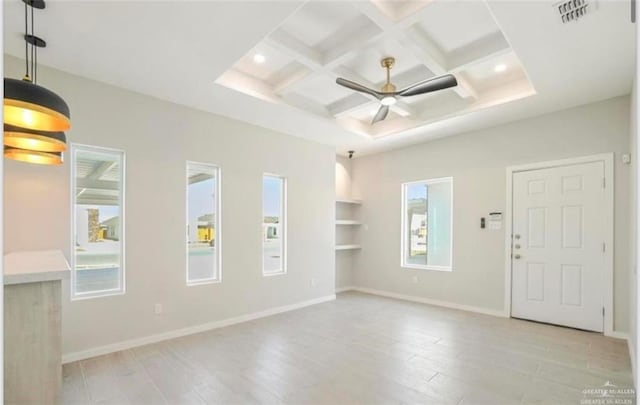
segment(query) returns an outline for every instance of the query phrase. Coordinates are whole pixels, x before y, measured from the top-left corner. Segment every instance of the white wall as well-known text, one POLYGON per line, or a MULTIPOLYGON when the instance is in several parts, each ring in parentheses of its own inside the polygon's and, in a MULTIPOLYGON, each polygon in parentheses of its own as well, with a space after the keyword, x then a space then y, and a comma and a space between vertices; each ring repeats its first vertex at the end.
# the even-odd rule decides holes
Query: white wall
MULTIPOLYGON (((332 148, 211 114, 194 110, 61 72, 41 67, 39 71, 40 82, 63 96, 71 107, 73 128, 67 135, 71 142, 123 149, 126 153, 126 295, 70 302, 68 284, 64 287, 63 318, 64 354, 246 314, 334 294, 335 282, 334 222, 335 214, 335 152, 332 148), (221 167, 222 199, 223 283, 188 287, 185 283, 185 172, 187 160, 215 164, 221 167), (288 274, 264 278, 261 273, 262 172, 281 174, 288 177, 288 274), (154 303, 163 303, 164 313, 158 317, 153 314, 154 303), (311 285, 311 277, 316 278, 316 286, 311 285)), ((5 251, 60 248, 70 258, 70 165, 46 167, 6 161, 5 184, 5 251)), ((21 77, 22 64, 19 60, 5 55, 5 76, 21 77)), ((215 85, 204 81, 202 85, 215 85)))
MULTIPOLYGON (((638 80, 640 73, 640 66, 638 63, 638 54, 636 54, 636 73, 632 87, 630 107, 630 148, 632 152, 631 169, 631 173, 629 186, 631 195, 630 218, 631 227, 629 236, 630 256, 630 322, 629 345, 631 354, 634 378, 634 382, 637 396, 640 385, 640 377, 638 371, 638 366, 640 363, 640 354, 638 350, 639 339, 638 332, 639 318, 640 314, 638 310, 638 292, 640 289, 640 279, 637 274, 638 266, 638 251, 639 247, 638 232, 640 225, 640 218, 638 212, 639 203, 638 198, 638 183, 640 179, 638 172, 640 168, 638 161, 640 157, 640 145, 638 141, 638 88, 640 84, 638 80)), ((640 31, 636 22, 635 27, 636 40, 640 37, 640 31)))
MULTIPOLYGON (((351 164, 352 160, 346 157, 337 155, 335 164, 336 199, 351 199, 352 181, 352 168, 351 164)), ((336 261, 336 290, 353 286, 353 256, 359 253, 356 250, 335 251, 336 261)), ((336 226, 336 239, 337 243, 350 243, 357 235, 357 230, 350 226, 336 226)), ((336 219, 354 219, 357 213, 358 208, 350 204, 336 204, 336 219)))
POLYGON ((637 372, 638 356, 637 344, 638 336, 637 332, 638 320, 638 303, 637 299, 638 285, 637 268, 638 230, 638 170, 640 167, 637 162, 638 158, 638 138, 637 111, 638 107, 637 100, 637 77, 633 84, 630 105, 630 140, 631 160, 629 181, 630 203, 629 228, 629 253, 630 257, 629 270, 630 303, 629 322, 629 340, 634 376, 634 383, 636 388, 638 388, 637 372))
POLYGON ((484 130, 467 133, 401 149, 354 159, 353 164, 354 195, 363 199, 362 218, 369 230, 361 234, 363 249, 354 262, 355 285, 361 287, 501 311, 504 303, 504 244, 505 232, 480 229, 480 218, 494 211, 504 212, 506 207, 506 166, 610 152, 616 153, 615 176, 616 197, 615 206, 615 303, 614 330, 625 332, 629 330, 629 197, 630 166, 620 163, 620 154, 629 152, 629 96, 608 100, 484 130), (400 268, 401 183, 449 176, 454 178, 453 272, 444 272, 400 268), (417 285, 410 281, 413 275, 419 276, 417 285))

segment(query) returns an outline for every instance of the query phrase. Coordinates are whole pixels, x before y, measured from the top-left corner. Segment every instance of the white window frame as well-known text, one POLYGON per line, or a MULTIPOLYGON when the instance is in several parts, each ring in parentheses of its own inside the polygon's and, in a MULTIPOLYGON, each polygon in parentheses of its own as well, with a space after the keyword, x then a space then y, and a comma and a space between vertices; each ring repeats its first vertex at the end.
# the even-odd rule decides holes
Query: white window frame
POLYGON ((215 259, 217 266, 217 274, 212 278, 193 280, 189 280, 189 261, 188 234, 186 234, 185 243, 185 250, 186 254, 185 261, 185 278, 187 286, 192 286, 221 283, 222 281, 222 240, 221 217, 222 211, 221 200, 221 170, 220 166, 214 164, 192 161, 186 161, 185 168, 185 213, 186 225, 188 228, 189 220, 189 180, 188 176, 190 164, 207 167, 215 170, 216 182, 216 203, 215 222, 215 240, 216 248, 215 259))
POLYGON ((70 292, 72 301, 113 296, 122 295, 126 293, 125 242, 126 237, 125 202, 125 198, 126 182, 125 178, 126 170, 126 154, 124 150, 90 145, 72 143, 70 146, 70 163, 71 185, 70 189, 71 213, 71 230, 70 234, 71 238, 70 244, 71 252, 71 267, 70 292), (76 234, 76 172, 75 168, 76 160, 76 152, 80 150, 83 151, 92 151, 100 153, 120 154, 120 188, 119 193, 120 221, 120 260, 119 285, 118 289, 96 291, 81 293, 76 293, 76 254, 75 250, 76 234))
POLYGON ((262 189, 261 198, 263 199, 261 205, 261 230, 260 228, 262 245, 261 253, 262 257, 262 274, 267 277, 272 276, 285 275, 287 272, 287 258, 288 254, 287 243, 288 240, 287 233, 288 220, 287 215, 287 178, 284 176, 272 173, 263 173, 262 180, 262 189), (280 179, 282 182, 281 203, 280 217, 282 221, 281 232, 282 241, 281 244, 281 257, 282 267, 279 271, 265 272, 264 253, 264 241, 262 241, 262 226, 264 219, 264 177, 271 177, 280 179))
MULTIPOLYGON (((454 213, 453 209, 454 205, 453 198, 454 182, 453 177, 444 177, 438 178, 401 183, 401 235, 400 264, 401 268, 427 270, 449 272, 453 271, 453 254, 454 238, 453 229, 454 213), (406 199, 406 187, 417 184, 423 184, 427 185, 442 183, 447 183, 448 181, 451 185, 450 198, 450 210, 451 214, 450 227, 450 235, 451 241, 449 262, 449 266, 443 266, 425 265, 406 263, 406 253, 405 249, 407 241, 406 238, 406 219, 407 212, 406 199)), ((427 202, 429 197, 427 196, 427 202)))

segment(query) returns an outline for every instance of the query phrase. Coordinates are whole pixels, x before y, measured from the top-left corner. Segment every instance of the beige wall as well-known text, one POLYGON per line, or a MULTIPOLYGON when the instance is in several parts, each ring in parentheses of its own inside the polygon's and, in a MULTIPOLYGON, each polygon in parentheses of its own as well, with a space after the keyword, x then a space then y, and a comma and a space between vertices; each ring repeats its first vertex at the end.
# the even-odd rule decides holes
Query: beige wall
POLYGON ((357 286, 493 310, 503 310, 505 277, 504 250, 505 232, 479 229, 480 218, 494 211, 504 212, 506 207, 506 166, 610 152, 615 152, 615 211, 615 307, 614 330, 625 332, 629 330, 629 189, 630 167, 620 162, 621 153, 629 153, 629 97, 621 97, 533 118, 489 129, 467 133, 397 150, 355 159, 352 163, 355 196, 363 199, 362 218, 369 228, 361 233, 363 248, 354 261, 355 282, 357 286), (448 176, 454 177, 454 207, 453 272, 444 272, 400 268, 400 186, 404 182, 448 176), (418 277, 418 283, 411 283, 414 275, 418 277))
MULTIPOLYGON (((61 94, 71 106, 73 127, 68 135, 71 142, 122 149, 126 152, 126 295, 70 302, 68 284, 63 290, 63 332, 64 354, 300 302, 334 294, 335 284, 334 220, 335 216, 335 152, 333 148, 166 102, 61 72, 41 67, 39 71, 40 82, 61 94), (223 282, 219 284, 187 287, 185 281, 185 160, 211 163, 221 166, 222 182, 223 282), (261 192, 263 171, 288 177, 288 274, 264 278, 261 273, 261 192), (164 313, 158 317, 153 313, 155 303, 163 303, 164 313)), ((36 249, 61 249, 70 257, 70 165, 45 167, 5 161, 5 252, 36 249)), ((9 77, 22 77, 20 60, 5 55, 5 74, 9 77)))

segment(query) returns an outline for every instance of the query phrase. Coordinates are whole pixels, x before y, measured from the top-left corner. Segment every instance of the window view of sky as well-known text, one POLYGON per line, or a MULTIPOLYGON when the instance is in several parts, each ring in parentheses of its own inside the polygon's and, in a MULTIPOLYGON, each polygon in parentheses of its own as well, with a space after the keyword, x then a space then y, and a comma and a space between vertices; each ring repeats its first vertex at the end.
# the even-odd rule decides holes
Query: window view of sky
POLYGON ((99 209, 99 222, 103 222, 111 218, 115 217, 119 215, 119 206, 113 206, 101 205, 96 207, 99 209))
POLYGON ((194 217, 196 218, 206 214, 210 214, 214 212, 215 205, 214 195, 216 187, 215 178, 211 178, 200 182, 190 184, 189 187, 188 211, 190 217, 194 217))
POLYGON ((263 180, 263 216, 279 216, 281 213, 281 208, 282 178, 265 176, 263 180))
MULTIPOLYGON (((199 216, 212 213, 214 209, 213 202, 213 194, 212 190, 215 190, 215 179, 210 179, 200 182, 191 184, 189 188, 189 212, 195 216, 199 216)), ((281 179, 274 177, 265 177, 263 184, 263 216, 280 216, 281 188, 281 179)))
POLYGON ((426 199, 427 197, 427 186, 424 184, 413 184, 408 186, 406 190, 407 199, 409 200, 416 199, 421 199, 419 198, 426 199))

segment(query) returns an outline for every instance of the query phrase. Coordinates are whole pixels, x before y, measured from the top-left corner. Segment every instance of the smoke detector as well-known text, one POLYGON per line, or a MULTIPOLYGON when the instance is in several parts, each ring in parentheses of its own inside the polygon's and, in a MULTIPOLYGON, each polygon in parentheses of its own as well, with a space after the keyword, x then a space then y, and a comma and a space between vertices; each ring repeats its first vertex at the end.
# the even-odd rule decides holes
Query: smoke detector
POLYGON ((585 16, 593 7, 592 1, 584 0, 569 0, 554 4, 554 7, 560 15, 562 23, 567 23, 575 21, 585 16))

